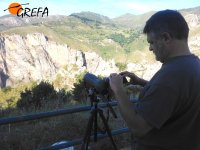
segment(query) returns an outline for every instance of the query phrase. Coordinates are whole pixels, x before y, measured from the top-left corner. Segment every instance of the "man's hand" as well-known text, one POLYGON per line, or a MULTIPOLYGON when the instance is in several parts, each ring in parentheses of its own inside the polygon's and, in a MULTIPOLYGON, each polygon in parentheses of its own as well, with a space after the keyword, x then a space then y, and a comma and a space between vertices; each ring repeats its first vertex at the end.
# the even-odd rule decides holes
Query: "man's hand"
POLYGON ((133 73, 126 71, 122 72, 118 75, 121 75, 123 77, 128 77, 132 80, 130 81, 132 84, 136 84, 144 86, 147 82, 146 80, 140 78, 136 75, 133 73))
POLYGON ((123 89, 123 78, 120 74, 112 73, 114 74, 110 74, 109 81, 110 86, 112 90, 114 93, 115 94, 119 91, 123 89))
POLYGON ((123 84, 123 75, 114 73, 110 75, 109 79, 109 83, 112 90, 115 96, 115 98, 118 102, 118 106, 122 115, 122 116, 126 122, 129 128, 133 133, 136 136, 140 136, 140 137, 144 135, 152 129, 152 127, 137 113, 136 112, 134 108, 134 103, 132 103, 129 99, 126 91, 123 84))

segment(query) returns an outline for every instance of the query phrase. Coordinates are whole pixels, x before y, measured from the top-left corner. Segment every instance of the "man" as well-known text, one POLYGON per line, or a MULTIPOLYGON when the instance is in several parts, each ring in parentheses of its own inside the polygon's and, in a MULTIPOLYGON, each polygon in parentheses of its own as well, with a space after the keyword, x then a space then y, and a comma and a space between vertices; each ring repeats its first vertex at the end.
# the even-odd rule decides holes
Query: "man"
POLYGON ((143 31, 147 36, 147 40, 150 45, 148 49, 155 54, 157 60, 163 63, 161 69, 154 75, 152 79, 148 82, 136 76, 135 74, 127 72, 123 72, 119 74, 110 74, 110 84, 111 88, 114 93, 119 105, 120 111, 129 128, 136 138, 133 150, 200 150, 200 62, 199 58, 191 53, 188 47, 188 38, 189 28, 184 18, 179 12, 172 10, 164 10, 156 13, 147 21, 143 31), (138 100, 136 104, 134 104, 128 100, 125 89, 123 86, 123 76, 127 76, 130 77, 133 84, 139 84, 145 86, 141 92, 138 100))

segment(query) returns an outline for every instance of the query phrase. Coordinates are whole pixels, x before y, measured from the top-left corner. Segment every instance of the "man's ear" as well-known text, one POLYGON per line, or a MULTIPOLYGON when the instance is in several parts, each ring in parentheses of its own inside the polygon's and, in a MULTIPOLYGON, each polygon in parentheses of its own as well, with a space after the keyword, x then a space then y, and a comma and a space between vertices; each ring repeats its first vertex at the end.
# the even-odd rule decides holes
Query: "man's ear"
POLYGON ((166 42, 167 42, 167 43, 171 41, 172 37, 171 36, 168 32, 163 32, 161 35, 162 39, 166 42))

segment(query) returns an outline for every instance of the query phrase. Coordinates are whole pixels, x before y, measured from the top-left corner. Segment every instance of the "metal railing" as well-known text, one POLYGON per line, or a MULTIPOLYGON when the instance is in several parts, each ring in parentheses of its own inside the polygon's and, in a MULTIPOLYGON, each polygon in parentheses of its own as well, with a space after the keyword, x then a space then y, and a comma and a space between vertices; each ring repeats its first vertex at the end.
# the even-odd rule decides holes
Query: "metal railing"
MULTIPOLYGON (((58 116, 63 115, 75 113, 85 111, 91 110, 91 106, 82 106, 73 108, 65 109, 61 109, 53 111, 37 113, 20 116, 3 118, 0 119, 0 125, 3 125, 16 123, 28 121, 42 119, 42 118, 46 118, 58 116)), ((82 139, 78 139, 71 141, 67 143, 57 145, 53 146, 45 147, 37 149, 39 150, 56 150, 73 146, 82 144, 82 139)), ((129 132, 128 128, 123 128, 119 129, 112 131, 112 136, 118 135, 120 134, 129 132)), ((108 107, 108 103, 102 103, 98 104, 98 107, 103 108, 108 107)), ((98 139, 104 138, 108 136, 107 134, 99 134, 97 135, 98 139)), ((117 102, 115 101, 111 102, 109 102, 109 105, 112 106, 117 106, 117 102)), ((93 136, 90 137, 93 138, 93 136)))

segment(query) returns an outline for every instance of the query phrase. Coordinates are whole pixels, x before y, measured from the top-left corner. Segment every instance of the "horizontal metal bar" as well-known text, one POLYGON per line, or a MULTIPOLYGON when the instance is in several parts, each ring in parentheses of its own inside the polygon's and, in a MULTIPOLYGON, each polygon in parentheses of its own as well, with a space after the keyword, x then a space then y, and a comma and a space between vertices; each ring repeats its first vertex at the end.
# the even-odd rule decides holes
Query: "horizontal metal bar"
MULTIPOLYGON (((21 122, 27 121, 40 119, 45 118, 52 117, 60 115, 70 114, 79 112, 91 110, 91 106, 81 106, 79 107, 67 109, 61 109, 53 111, 47 112, 36 113, 27 115, 13 117, 1 118, 0 121, 0 125, 2 125, 21 122)), ((100 103, 97 105, 101 108, 109 107, 108 106, 108 104, 106 103, 100 103)), ((112 106, 116 106, 117 104, 117 102, 115 101, 111 102, 108 103, 112 106)))
MULTIPOLYGON (((76 139, 78 140, 74 140, 67 143, 57 145, 53 146, 45 147, 37 149, 39 150, 57 150, 73 146, 82 144, 83 140, 81 139, 76 139)), ((120 128, 122 129, 113 130, 112 132, 112 136, 114 136, 125 133, 129 132, 129 129, 127 128, 120 128)), ((101 139, 107 137, 109 136, 106 134, 102 134, 100 133, 97 135, 98 139, 101 139)), ((93 139, 93 136, 89 137, 92 139, 93 139)))

